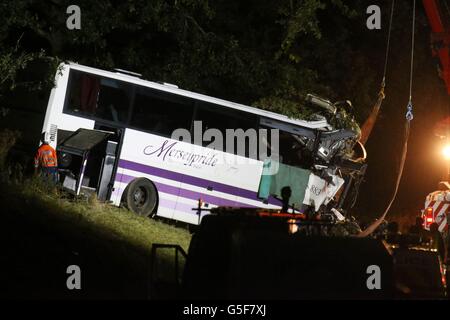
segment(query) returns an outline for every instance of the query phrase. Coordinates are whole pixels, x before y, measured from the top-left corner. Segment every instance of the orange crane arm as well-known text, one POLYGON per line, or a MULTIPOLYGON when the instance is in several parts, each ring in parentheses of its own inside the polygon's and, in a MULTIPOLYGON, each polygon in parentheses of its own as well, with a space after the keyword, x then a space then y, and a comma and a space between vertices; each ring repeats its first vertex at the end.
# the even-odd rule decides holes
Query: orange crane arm
POLYGON ((443 6, 439 0, 423 0, 423 4, 429 21, 432 32, 432 46, 433 56, 439 59, 439 70, 441 78, 443 79, 446 85, 448 93, 450 94, 450 17, 445 17, 443 6))

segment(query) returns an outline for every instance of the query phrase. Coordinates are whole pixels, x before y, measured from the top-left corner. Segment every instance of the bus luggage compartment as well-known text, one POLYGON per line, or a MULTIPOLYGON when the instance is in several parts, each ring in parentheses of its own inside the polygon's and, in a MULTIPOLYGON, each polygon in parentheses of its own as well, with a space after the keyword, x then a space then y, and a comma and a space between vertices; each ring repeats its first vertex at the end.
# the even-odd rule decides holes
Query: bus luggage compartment
POLYGON ((383 242, 377 240, 348 237, 308 236, 297 234, 288 234, 286 220, 277 220, 258 217, 226 216, 209 215, 204 218, 197 233, 193 237, 189 250, 183 277, 183 293, 186 298, 193 299, 388 299, 393 297, 393 259, 383 242), (367 283, 371 275, 368 271, 370 266, 378 266, 380 271, 380 289, 369 289, 367 283))
POLYGON ((111 141, 112 132, 84 129, 80 128, 60 143, 56 148, 58 155, 59 161, 60 182, 65 190, 76 195, 83 193, 87 195, 95 192, 100 200, 107 200, 111 185, 111 179, 113 176, 113 170, 116 160, 116 156, 117 142, 111 141))

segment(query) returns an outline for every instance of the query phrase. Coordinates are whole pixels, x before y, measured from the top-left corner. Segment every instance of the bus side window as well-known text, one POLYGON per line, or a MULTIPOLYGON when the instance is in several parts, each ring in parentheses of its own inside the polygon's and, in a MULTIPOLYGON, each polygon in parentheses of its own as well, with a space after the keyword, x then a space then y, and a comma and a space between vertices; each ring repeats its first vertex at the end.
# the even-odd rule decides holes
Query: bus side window
MULTIPOLYGON (((277 147, 271 139, 272 138, 271 133, 272 128, 262 126, 259 128, 267 130, 267 137, 265 141, 258 147, 266 147, 265 153, 260 152, 259 154, 265 154, 270 157, 272 152, 276 152, 278 150, 277 154, 278 160, 280 163, 296 167, 303 167, 308 164, 307 160, 303 152, 304 148, 300 143, 296 136, 288 132, 280 130, 278 134, 279 138, 277 147)), ((265 159, 258 159, 262 161, 265 159)))
MULTIPOLYGON (((202 125, 203 135, 207 129, 217 129, 221 132, 223 139, 222 151, 231 153, 245 157, 257 158, 257 151, 258 135, 256 130, 255 130, 257 118, 255 115, 228 108, 229 107, 219 106, 204 102, 198 102, 198 109, 196 119, 196 121, 202 121, 202 125), (234 150, 227 150, 227 140, 232 138, 234 139, 234 150), (244 135, 243 140, 237 138, 238 133, 238 129, 243 130, 244 135), (235 133, 234 137, 228 136, 226 130, 231 128, 235 133), (252 136, 255 134, 253 141, 249 138, 250 134, 252 136), (250 145, 252 141, 256 145, 250 145), (255 131, 247 131, 250 129, 255 131), (255 153, 251 151, 255 149, 255 153)), ((212 143, 214 147, 214 141, 204 141, 202 146, 207 146, 212 143)))
POLYGON ((131 119, 131 126, 143 130, 149 131, 169 138, 176 129, 183 129, 190 130, 193 113, 193 104, 190 99, 177 96, 147 88, 140 88, 136 90, 133 112, 131 119))
POLYGON ((98 96, 100 88, 100 81, 98 77, 86 74, 75 70, 71 70, 70 73, 68 88, 68 98, 65 107, 65 111, 67 111, 84 114, 85 115, 94 115, 96 111, 97 103, 98 96))
POLYGON ((130 93, 131 89, 129 85, 122 84, 115 81, 106 82, 102 79, 95 116, 106 120, 123 123, 127 122, 130 103, 130 93))
POLYGON ((92 118, 98 118, 114 122, 127 123, 131 97, 131 85, 125 82, 107 78, 104 78, 75 70, 71 70, 69 79, 68 96, 64 111, 68 111, 92 118))

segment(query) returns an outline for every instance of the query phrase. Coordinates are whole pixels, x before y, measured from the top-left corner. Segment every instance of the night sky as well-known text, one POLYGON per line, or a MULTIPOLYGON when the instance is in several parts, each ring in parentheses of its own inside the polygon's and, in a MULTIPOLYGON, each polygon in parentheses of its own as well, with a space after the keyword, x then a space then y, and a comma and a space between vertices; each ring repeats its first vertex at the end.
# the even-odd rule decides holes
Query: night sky
MULTIPOLYGON (((431 192, 437 190, 437 185, 446 175, 446 163, 441 154, 441 150, 444 143, 433 134, 433 128, 438 121, 449 115, 450 101, 443 80, 439 78, 436 64, 432 57, 430 46, 430 32, 421 2, 419 0, 417 11, 415 56, 414 67, 413 90, 414 119, 411 125, 411 131, 408 147, 408 153, 403 176, 397 198, 392 207, 388 219, 400 214, 413 217, 423 208, 426 195, 431 192)), ((404 38, 395 37, 396 41, 392 45, 387 78, 386 98, 383 105, 379 119, 366 146, 368 154, 368 161, 369 165, 365 181, 362 185, 356 209, 359 215, 380 216, 386 207, 393 192, 402 149, 405 115, 409 94, 409 75, 411 39, 411 24, 403 24, 403 28, 397 27, 394 33, 398 35, 403 33, 404 38)), ((406 16, 413 14, 408 9, 401 13, 404 17, 401 21, 407 21, 406 16)))

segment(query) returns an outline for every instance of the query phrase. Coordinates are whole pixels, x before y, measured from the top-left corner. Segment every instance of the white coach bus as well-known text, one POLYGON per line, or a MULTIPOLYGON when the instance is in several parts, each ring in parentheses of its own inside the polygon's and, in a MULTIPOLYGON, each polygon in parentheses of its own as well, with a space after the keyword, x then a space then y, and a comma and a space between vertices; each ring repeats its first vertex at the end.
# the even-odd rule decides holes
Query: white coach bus
POLYGON ((219 206, 275 208, 281 208, 281 201, 272 197, 264 200, 257 198, 263 167, 263 159, 251 159, 244 165, 216 162, 218 158, 241 157, 233 153, 224 152, 178 140, 170 139, 173 131, 181 128, 192 132, 194 121, 201 120, 204 128, 216 128, 222 131, 231 128, 240 128, 244 130, 251 128, 279 129, 280 149, 280 158, 287 163, 292 159, 291 140, 295 134, 312 135, 317 131, 329 131, 330 126, 325 119, 311 122, 292 119, 282 115, 192 92, 180 89, 174 85, 146 81, 125 71, 109 72, 73 63, 64 63, 56 74, 56 86, 52 89, 42 131, 49 135, 49 143, 56 148, 60 156, 60 174, 63 185, 77 194, 84 190, 95 192, 100 199, 118 205, 124 202, 136 213, 148 216, 152 214, 197 225, 200 219, 195 210, 201 198, 203 209, 219 206))

